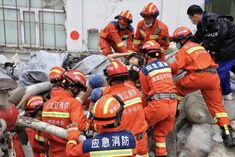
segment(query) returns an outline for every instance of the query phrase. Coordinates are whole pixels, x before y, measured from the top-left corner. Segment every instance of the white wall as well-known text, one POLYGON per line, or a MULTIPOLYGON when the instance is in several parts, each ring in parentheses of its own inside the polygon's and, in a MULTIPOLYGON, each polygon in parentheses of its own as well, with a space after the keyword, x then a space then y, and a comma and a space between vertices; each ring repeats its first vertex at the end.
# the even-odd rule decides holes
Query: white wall
POLYGON ((195 30, 195 26, 191 24, 186 13, 188 7, 193 4, 196 4, 204 7, 204 0, 157 0, 153 1, 149 0, 65 0, 66 6, 66 11, 67 19, 66 23, 67 37, 67 47, 68 51, 75 52, 87 51, 87 41, 88 35, 87 30, 95 28, 99 30, 103 29, 110 21, 114 20, 114 17, 120 13, 123 9, 128 9, 132 12, 133 16, 133 26, 136 27, 137 23, 142 19, 140 13, 144 6, 149 2, 154 2, 157 6, 160 12, 159 19, 162 20, 168 27, 171 35, 175 29, 179 26, 183 25, 195 30), (80 38, 77 40, 72 40, 70 37, 70 32, 74 30, 78 31, 80 34, 80 38))

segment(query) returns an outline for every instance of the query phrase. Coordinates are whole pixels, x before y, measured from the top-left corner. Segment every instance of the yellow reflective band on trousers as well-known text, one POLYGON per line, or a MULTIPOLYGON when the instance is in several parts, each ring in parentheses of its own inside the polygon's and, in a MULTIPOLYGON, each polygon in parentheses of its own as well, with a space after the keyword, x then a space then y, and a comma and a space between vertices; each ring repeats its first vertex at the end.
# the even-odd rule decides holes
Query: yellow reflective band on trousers
POLYGON ((121 42, 116 44, 118 48, 124 46, 124 44, 125 43, 121 42))
POLYGON ((134 39, 133 42, 133 44, 137 45, 141 44, 142 40, 138 40, 134 39))
POLYGON ((217 119, 220 118, 228 117, 228 114, 225 112, 219 112, 221 113, 216 113, 214 119, 214 120, 217 124, 217 119))
POLYGON ((201 46, 197 46, 193 47, 187 50, 186 52, 189 54, 190 54, 197 50, 205 50, 205 48, 201 46))
POLYGON ((229 125, 225 125, 223 126, 224 128, 225 134, 227 135, 231 134, 230 133, 228 126, 229 125))
POLYGON ((44 137, 40 136, 37 134, 36 133, 35 138, 36 140, 41 142, 45 142, 45 141, 44 137))
POLYGON ((124 102, 125 105, 124 108, 138 103, 142 103, 142 101, 141 97, 137 97, 137 98, 132 99, 124 102))
POLYGON ((146 33, 142 30, 140 28, 140 34, 141 34, 145 37, 146 37, 146 33))
POLYGON ((150 78, 151 77, 156 75, 160 73, 164 73, 167 72, 171 73, 171 69, 169 68, 165 68, 163 69, 155 70, 149 73, 150 78))
POLYGON ((161 143, 157 142, 155 143, 156 147, 161 148, 166 148, 166 143, 161 143))
POLYGON ((154 40, 154 39, 158 39, 160 37, 157 35, 151 35, 150 34, 149 39, 154 40))
POLYGON ((70 117, 70 113, 68 112, 51 112, 43 111, 42 113, 42 117, 50 117, 65 118, 69 118, 70 117))
POLYGON ((179 101, 182 101, 184 97, 179 95, 176 95, 176 99, 179 101))
POLYGON ((132 153, 132 149, 120 149, 118 150, 112 150, 96 151, 90 152, 90 156, 93 157, 116 157, 129 156, 133 155, 132 153))

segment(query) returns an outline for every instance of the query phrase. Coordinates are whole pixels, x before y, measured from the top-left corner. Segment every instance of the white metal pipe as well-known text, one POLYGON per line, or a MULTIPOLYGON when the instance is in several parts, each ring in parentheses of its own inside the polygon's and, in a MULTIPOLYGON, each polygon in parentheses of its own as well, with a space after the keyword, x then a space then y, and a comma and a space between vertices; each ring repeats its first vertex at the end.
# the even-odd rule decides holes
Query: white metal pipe
MULTIPOLYGON (((67 139, 67 130, 63 128, 58 127, 45 122, 39 121, 39 120, 24 116, 19 116, 17 120, 16 125, 21 126, 22 126, 34 129, 45 132, 50 134, 55 135, 64 139, 67 139)), ((83 141, 87 138, 85 136, 81 135, 80 135, 78 139, 79 141, 83 141)))

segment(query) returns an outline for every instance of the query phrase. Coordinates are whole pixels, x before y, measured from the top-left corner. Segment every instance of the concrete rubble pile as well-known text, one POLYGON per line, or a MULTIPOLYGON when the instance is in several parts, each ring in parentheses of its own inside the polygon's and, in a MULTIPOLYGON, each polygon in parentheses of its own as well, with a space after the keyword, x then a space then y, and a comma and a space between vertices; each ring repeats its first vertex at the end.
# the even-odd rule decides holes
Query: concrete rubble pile
MULTIPOLYGON (((175 129, 168 137, 168 142, 169 156, 172 157, 233 157, 235 156, 235 148, 225 148, 221 136, 220 129, 215 123, 210 115, 208 110, 205 104, 199 91, 198 91, 191 94, 187 95, 183 101, 180 106, 180 114, 177 118, 176 122, 175 129)), ((16 104, 20 108, 21 105, 23 105, 25 100, 32 95, 37 95, 46 92, 50 90, 51 86, 49 82, 40 83, 15 89, 10 93, 9 102, 16 104)), ((91 55, 75 65, 73 69, 79 69, 83 71, 88 76, 96 74, 102 75, 104 69, 108 62, 105 56, 99 55, 91 55)), ((235 108, 234 101, 225 101, 224 105, 229 115, 232 122, 232 126, 235 134, 235 108)), ((18 123, 26 127, 32 127, 36 128, 39 122, 35 122, 33 126, 25 122, 25 117, 18 119, 18 123)), ((150 148, 154 145, 152 141, 150 141, 150 148)), ((62 134, 64 135, 65 130, 61 130, 62 134)), ((152 151, 149 156, 154 156, 152 151)))
MULTIPOLYGON (((225 148, 222 139, 220 129, 215 123, 210 114, 202 97, 200 92, 198 91, 186 96, 180 107, 180 115, 176 121, 176 127, 175 132, 176 130, 177 146, 177 156, 182 157, 235 157, 235 148, 225 148)), ((224 104, 225 108, 228 113, 232 123, 233 130, 235 131, 235 110, 234 101, 225 101, 224 104)))

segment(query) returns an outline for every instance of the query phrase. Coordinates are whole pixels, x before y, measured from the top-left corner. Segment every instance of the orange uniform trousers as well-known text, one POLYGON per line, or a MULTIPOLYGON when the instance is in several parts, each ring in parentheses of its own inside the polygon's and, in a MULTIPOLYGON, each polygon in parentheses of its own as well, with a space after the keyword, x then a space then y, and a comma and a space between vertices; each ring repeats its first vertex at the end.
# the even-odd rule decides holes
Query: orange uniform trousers
POLYGON ((159 100, 153 100, 148 102, 148 106, 144 108, 144 109, 146 120, 149 126, 153 126, 154 132, 155 150, 157 156, 162 156, 167 155, 166 142, 166 138, 169 132, 173 130, 175 121, 175 116, 177 104, 177 100, 175 99, 161 99, 159 100))
POLYGON ((197 72, 195 73, 189 73, 180 79, 176 81, 177 95, 181 96, 185 96, 188 93, 190 93, 194 91, 201 90, 201 93, 208 108, 212 116, 217 122, 219 126, 229 125, 230 121, 226 112, 222 104, 222 95, 220 85, 220 81, 217 73, 203 72, 197 72))

